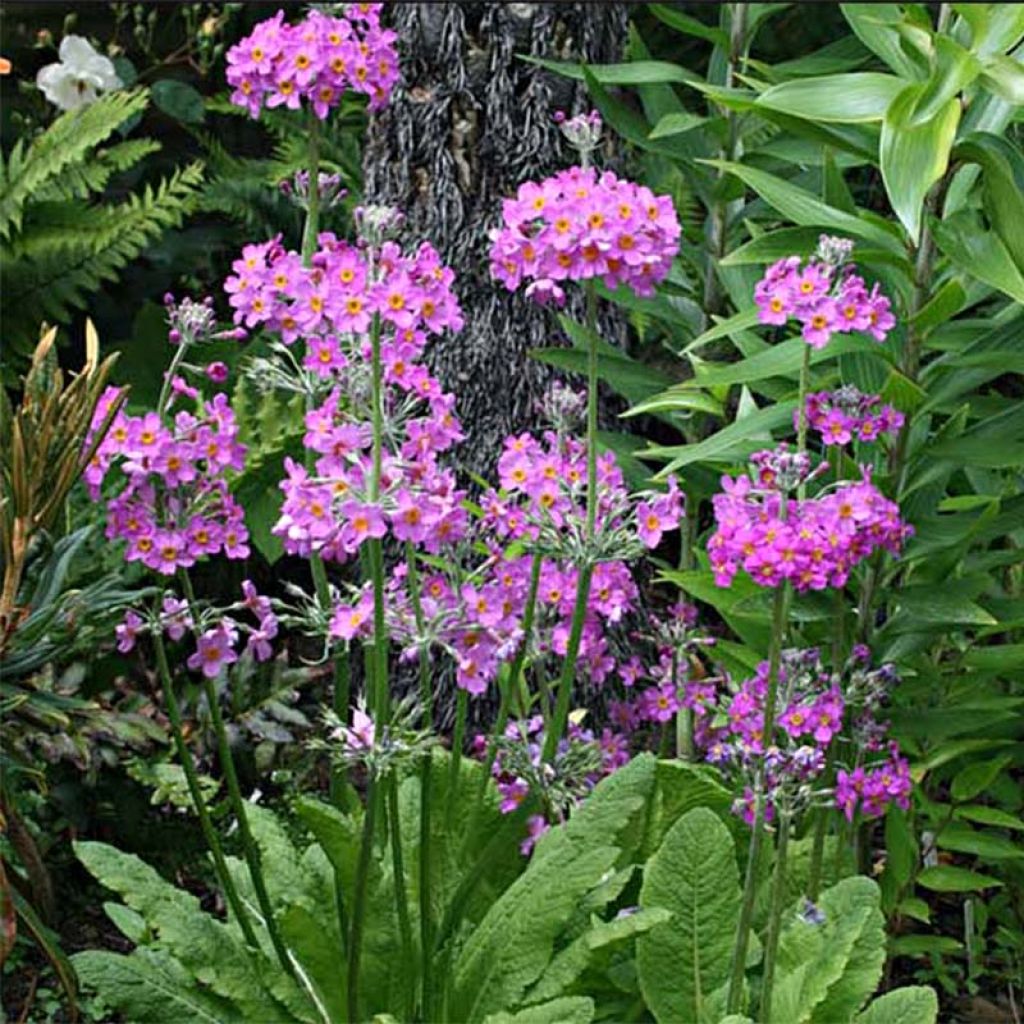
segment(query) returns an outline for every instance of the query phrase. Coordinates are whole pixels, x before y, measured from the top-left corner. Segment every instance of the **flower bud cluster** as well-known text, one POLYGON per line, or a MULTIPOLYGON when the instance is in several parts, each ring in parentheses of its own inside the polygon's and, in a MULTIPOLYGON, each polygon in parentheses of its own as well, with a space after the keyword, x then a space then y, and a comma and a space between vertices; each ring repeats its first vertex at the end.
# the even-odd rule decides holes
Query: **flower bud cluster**
MULTIPOLYGON (((867 443, 876 441, 885 434, 895 436, 904 424, 904 415, 891 406, 881 404, 880 396, 861 393, 856 387, 848 385, 831 392, 816 392, 806 396, 805 413, 809 427, 820 434, 822 443, 827 446, 848 444, 854 439, 867 443)), ((794 412, 795 426, 800 413, 794 412)))
POLYGON ((753 677, 736 686, 730 683, 720 687, 698 684, 687 687, 684 704, 695 713, 695 739, 709 762, 718 765, 743 790, 735 809, 750 825, 754 819, 756 797, 759 787, 766 797, 766 820, 770 821, 779 807, 794 814, 827 793, 824 772, 828 749, 836 743, 841 763, 847 750, 857 767, 838 770, 834 803, 850 817, 858 808, 871 817, 881 812, 890 800, 905 808, 910 789, 909 773, 894 743, 882 744, 888 726, 874 718, 887 699, 889 689, 898 681, 891 665, 872 668, 864 649, 857 648, 838 675, 824 670, 817 648, 784 651, 780 660, 772 736, 765 736, 765 715, 770 679, 770 663, 762 661, 753 677), (888 760, 864 766, 864 758, 887 748, 888 760))
POLYGON ((242 582, 243 599, 226 609, 213 610, 202 615, 202 622, 196 623, 186 602, 169 594, 164 596, 160 613, 141 615, 133 610, 127 611, 124 620, 115 630, 118 652, 127 653, 133 650, 139 636, 158 631, 174 642, 180 641, 189 630, 197 633, 197 649, 187 660, 187 666, 210 679, 216 679, 225 667, 239 660, 237 648, 242 633, 247 637, 245 651, 257 661, 266 661, 273 656, 272 642, 278 634, 278 621, 268 597, 259 594, 250 579, 242 582), (256 625, 236 621, 230 613, 236 611, 250 611, 258 621, 256 625))

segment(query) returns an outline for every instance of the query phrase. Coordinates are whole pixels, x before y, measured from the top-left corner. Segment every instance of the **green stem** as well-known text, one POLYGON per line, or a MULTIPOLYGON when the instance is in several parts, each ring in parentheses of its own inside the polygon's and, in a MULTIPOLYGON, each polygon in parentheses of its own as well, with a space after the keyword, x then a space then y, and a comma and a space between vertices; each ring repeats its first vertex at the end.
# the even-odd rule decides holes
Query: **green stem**
MULTIPOLYGON (((290 976, 294 977, 294 967, 278 931, 273 909, 265 883, 259 850, 252 835, 243 798, 214 680, 203 675, 203 686, 218 747, 218 753, 227 788, 230 805, 237 821, 244 857, 270 940, 281 966, 290 976)), ((178 578, 188 602, 194 634, 198 640, 200 633, 199 609, 188 571, 182 567, 178 572, 178 578)))
MULTIPOLYGON (((393 772, 386 782, 391 844, 395 886, 395 897, 403 962, 407 970, 411 972, 415 971, 411 925, 409 916, 401 840, 397 779, 393 772)), ((411 1020, 413 1015, 414 985, 407 985, 407 994, 406 1019, 411 1020)))
POLYGON ((531 642, 540 577, 543 564, 543 556, 539 553, 535 553, 532 558, 529 584, 522 622, 523 638, 502 688, 498 714, 488 746, 477 804, 482 802, 484 791, 493 766, 499 739, 503 735, 508 722, 513 694, 517 692, 524 666, 531 642))
MULTIPOLYGON (((704 288, 702 306, 705 322, 710 314, 721 312, 724 297, 718 279, 718 266, 727 249, 728 200, 717 196, 721 189, 715 189, 715 195, 708 213, 706 232, 706 255, 704 288)), ((729 24, 728 53, 723 86, 728 89, 733 85, 738 68, 746 52, 748 16, 747 4, 743 3, 722 4, 721 9, 723 19, 728 11, 729 24)), ((725 161, 734 161, 740 153, 740 117, 736 111, 724 106, 719 106, 719 113, 726 125, 726 140, 718 153, 725 161)), ((725 171, 719 171, 718 178, 724 178, 725 171)))
MULTIPOLYGON (((820 888, 823 867, 824 849, 827 826, 832 813, 829 807, 822 807, 817 810, 806 897, 813 903, 817 900, 820 888)), ((826 786, 832 784, 835 761, 836 744, 834 740, 827 749, 823 779, 826 786)))
POLYGON ((432 728, 433 723, 432 708, 432 696, 429 673, 429 658, 424 636, 425 631, 420 588, 420 582, 414 545, 408 540, 405 546, 406 552, 408 588, 412 605, 417 632, 421 642, 418 655, 421 722, 425 728, 432 728))
POLYGON ((419 901, 421 958, 421 1018, 428 1021, 431 1004, 431 971, 433 960, 433 924, 431 858, 433 843, 431 831, 432 809, 432 755, 428 753, 421 761, 419 876, 419 901))
MULTIPOLYGON (((309 190, 302 239, 302 262, 308 267, 316 250, 319 227, 319 191, 318 186, 319 170, 320 122, 311 111, 307 127, 309 190)), ((334 677, 333 710, 340 720, 347 724, 349 720, 350 688, 350 665, 347 651, 340 648, 333 655, 334 677)), ((325 565, 321 554, 314 552, 309 559, 317 600, 326 611, 331 608, 330 590, 325 565)), ((332 794, 336 799, 341 791, 338 777, 332 777, 332 794)), ((306 469, 313 470, 313 453, 307 449, 305 453, 306 469)), ((312 395, 306 394, 307 413, 312 410, 312 395)))
MULTIPOLYGON (((765 829, 764 768, 762 762, 755 788, 755 811, 748 854, 743 897, 734 946, 727 1006, 727 1013, 739 1013, 741 1003, 750 933, 752 926, 758 874, 758 866, 765 829)), ((773 735, 779 679, 779 670, 788 603, 788 587, 778 587, 774 594, 768 689, 765 702, 762 745, 766 751, 773 735)))
POLYGON ((358 998, 359 974, 367 894, 367 885, 374 838, 377 804, 377 786, 372 778, 367 782, 366 802, 360 848, 354 885, 353 909, 348 944, 348 970, 347 983, 348 1019, 352 1022, 360 1021, 358 998))
MULTIPOLYGON (((378 728, 382 728, 389 718, 388 657, 388 641, 385 618, 384 569, 383 546, 380 538, 370 538, 368 545, 374 602, 373 663, 374 704, 378 728)), ((383 451, 383 392, 381 346, 381 327, 379 314, 374 314, 371 330, 372 402, 372 464, 368 490, 369 504, 376 504, 380 498, 383 451)))
POLYGON ((586 539, 588 543, 594 539, 598 493, 597 482, 598 368, 596 339, 597 321, 597 297, 594 283, 591 279, 586 286, 586 320, 588 348, 587 372, 587 468, 586 539))
POLYGON ((765 947, 760 1012, 760 1024, 769 1024, 772 1019, 772 1003, 775 971, 785 898, 787 856, 790 826, 789 813, 780 813, 778 838, 772 886, 770 915, 765 947))
POLYGON ((458 687, 456 709, 456 717, 452 741, 449 771, 448 791, 446 800, 445 821, 446 831, 451 829, 459 786, 462 752, 465 734, 468 700, 468 694, 466 690, 458 687))
POLYGON ((157 404, 157 413, 162 418, 169 400, 173 380, 189 346, 189 339, 183 336, 179 342, 165 376, 157 404))
POLYGON ((192 802, 199 820, 204 837, 213 858, 216 873, 224 891, 226 900, 243 934, 246 944, 254 949, 259 949, 259 944, 248 915, 240 898, 226 863, 220 841, 211 819, 200 785, 195 765, 184 737, 180 707, 175 694, 165 648, 161 631, 157 628, 152 632, 158 669, 171 723, 171 731, 177 754, 183 770, 192 802))
POLYGON ((237 821, 245 859, 272 946, 283 969, 294 978, 294 967, 278 930, 262 869, 260 853, 251 832, 243 798, 240 789, 229 740, 219 705, 219 699, 213 680, 204 677, 204 690, 210 709, 211 718, 217 737, 219 756, 227 785, 229 800, 237 821))
POLYGON ((319 190, 318 185, 319 169, 320 127, 319 119, 311 111, 307 129, 309 186, 307 207, 302 240, 302 257, 304 265, 308 266, 316 249, 319 230, 319 190))
MULTIPOLYGON (((798 430, 797 451, 801 454, 806 451, 808 420, 806 412, 806 397, 808 389, 809 374, 811 347, 805 343, 804 348, 799 381, 798 398, 798 430)), ((802 500, 804 496, 804 485, 802 482, 799 496, 802 500)))
POLYGON ((561 677, 559 683, 554 714, 546 729, 543 759, 549 761, 553 758, 566 727, 573 683, 576 677, 576 663, 585 620, 593 571, 592 548, 595 533, 598 494, 597 471, 598 384, 597 371, 597 296, 593 281, 588 281, 586 287, 586 330, 588 348, 587 371, 587 476, 585 536, 586 546, 586 560, 580 567, 573 615, 561 677))
POLYGON ((593 566, 585 563, 580 569, 574 609, 562 672, 559 682, 554 713, 550 725, 546 730, 545 744, 542 757, 546 762, 553 758, 566 727, 573 682, 576 678, 577 660, 588 603, 593 566))
MULTIPOLYGON (((676 757, 682 760, 693 761, 693 733, 692 711, 688 708, 680 708, 676 715, 676 757)), ((671 676, 674 690, 678 691, 678 669, 679 655, 678 650, 673 650, 671 676)))

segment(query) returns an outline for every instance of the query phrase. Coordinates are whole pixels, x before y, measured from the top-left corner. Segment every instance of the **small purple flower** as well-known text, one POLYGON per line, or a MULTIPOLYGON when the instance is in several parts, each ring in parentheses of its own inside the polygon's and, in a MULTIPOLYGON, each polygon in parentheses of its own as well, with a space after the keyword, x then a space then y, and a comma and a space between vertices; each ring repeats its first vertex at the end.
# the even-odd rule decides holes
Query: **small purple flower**
POLYGON ((117 638, 117 650, 121 653, 128 653, 134 649, 137 637, 143 625, 143 619, 133 611, 128 610, 125 615, 124 621, 115 627, 115 634, 117 638))
POLYGON ((215 628, 208 630, 199 637, 197 644, 197 650, 187 661, 188 667, 193 670, 201 670, 204 676, 211 679, 216 678, 224 667, 237 661, 238 657, 232 646, 233 636, 231 631, 222 623, 215 628))
POLYGON ((542 815, 533 815, 528 819, 527 824, 528 836, 520 843, 520 851, 523 856, 529 856, 537 842, 550 829, 550 825, 542 815))

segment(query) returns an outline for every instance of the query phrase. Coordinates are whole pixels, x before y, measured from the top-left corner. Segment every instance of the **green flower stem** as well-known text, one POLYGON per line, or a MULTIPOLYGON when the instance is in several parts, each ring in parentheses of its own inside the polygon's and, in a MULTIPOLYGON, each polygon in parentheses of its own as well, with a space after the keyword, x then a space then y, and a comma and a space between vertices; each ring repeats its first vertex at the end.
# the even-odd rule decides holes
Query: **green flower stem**
POLYGON ((586 538, 588 542, 593 540, 596 525, 597 493, 597 449, 598 403, 597 354, 596 340, 597 322, 597 295, 593 280, 589 280, 586 285, 586 324, 588 337, 587 424, 587 490, 586 513, 586 538))
MULTIPOLYGON (((831 812, 828 807, 821 807, 817 811, 810 863, 806 896, 812 902, 816 902, 819 893, 822 875, 825 839, 831 812)), ((823 779, 827 786, 832 786, 837 744, 833 739, 827 750, 823 779)))
MULTIPOLYGON (((727 1008, 728 1013, 739 1013, 742 996, 749 939, 753 918, 759 862, 765 829, 764 768, 762 764, 755 788, 755 810, 749 848, 740 918, 738 922, 731 969, 727 1008)), ((779 679, 779 671, 783 638, 788 608, 789 587, 778 587, 774 594, 768 687, 764 711, 763 744, 767 747, 773 734, 779 679)))
MULTIPOLYGON (((398 794, 398 781, 393 771, 386 781, 389 827, 395 884, 395 896, 403 963, 410 973, 415 972, 412 935, 408 907, 408 898, 406 886, 402 851, 398 794)), ((413 1012, 414 986, 409 985, 407 990, 408 1002, 404 1019, 411 1020, 413 1012)))
POLYGON ((219 699, 213 680, 204 677, 204 691, 210 708, 211 718, 217 738, 219 755, 227 784, 229 800, 237 821, 245 859, 272 946, 283 969, 294 978, 294 967, 278 930, 262 869, 260 852, 251 832, 243 798, 241 793, 228 737, 219 705, 219 699))
MULTIPOLYGON (((497 745, 507 726, 513 701, 519 691, 524 666, 531 640, 543 558, 540 553, 534 553, 531 563, 531 574, 522 622, 523 628, 523 639, 507 674, 499 675, 500 685, 500 702, 497 716, 489 740, 483 764, 483 768, 462 846, 463 854, 475 835, 486 793, 487 786, 497 753, 497 745)), ((544 716, 547 720, 547 708, 543 707, 544 716)))
MULTIPOLYGON (((309 187, 301 250, 303 264, 308 267, 316 250, 319 227, 319 190, 320 122, 311 111, 307 129, 309 187)), ((349 720, 350 682, 350 665, 347 651, 339 648, 333 655, 334 676, 333 709, 340 720, 347 724, 349 720)), ((324 561, 319 553, 313 552, 310 557, 311 572, 318 602, 326 611, 331 609, 330 589, 324 561)), ((332 796, 337 799, 342 791, 338 777, 332 777, 332 796)), ((305 463, 308 470, 313 468, 312 453, 308 449, 305 453, 305 463)), ((306 395, 307 414, 312 409, 312 395, 306 395)))
MULTIPOLYGON (((407 541, 405 547, 408 575, 408 587, 418 634, 422 641, 424 637, 424 620, 421 597, 421 585, 414 546, 411 541, 407 541)), ((418 658, 421 721, 424 728, 432 728, 432 696, 429 672, 429 654, 425 643, 421 642, 418 658)))
POLYGON ((568 717, 572 685, 576 677, 577 659, 588 604, 593 565, 588 563, 580 567, 576 599, 562 672, 558 687, 555 709, 549 726, 546 730, 545 744, 542 757, 546 761, 550 761, 556 752, 558 744, 565 730, 568 717))
POLYGON ((770 913, 764 955, 764 961, 761 996, 760 1017, 761 1024, 769 1024, 772 1019, 772 1004, 775 972, 782 918, 786 896, 786 879, 787 857, 790 827, 790 816, 788 812, 780 813, 777 846, 772 885, 770 913))
POLYGON ((184 738, 180 708, 174 689, 161 630, 155 629, 152 634, 156 653, 158 670, 171 724, 171 730, 177 754, 186 778, 188 788, 205 840, 213 858, 215 869, 229 906, 243 934, 246 944, 254 949, 259 949, 259 944, 248 915, 240 898, 227 866, 218 836, 202 793, 194 761, 184 738))
MULTIPOLYGON (((487 782, 496 756, 498 739, 503 735, 508 722, 513 695, 517 693, 531 640, 540 578, 544 557, 539 553, 535 553, 532 558, 530 578, 522 622, 523 632, 523 639, 501 688, 501 694, 498 714, 487 749, 478 797, 473 814, 482 802, 487 782)), ((466 836, 473 834, 471 827, 466 836)))
POLYGON ((587 479, 585 537, 587 547, 586 560, 580 567, 572 622, 552 720, 546 726, 543 759, 550 762, 566 729, 572 685, 576 677, 577 659, 589 598, 593 567, 591 546, 594 539, 598 496, 597 487, 598 369, 596 338, 597 322, 597 293, 592 279, 586 285, 587 382, 587 479))
POLYGON ((171 394, 172 382, 177 373, 178 369, 184 358, 189 347, 189 339, 183 336, 179 342, 165 376, 157 404, 157 413, 162 419, 171 394))
MULTIPOLYGON (((383 548, 381 538, 371 538, 368 542, 369 559, 374 599, 373 666, 374 710, 379 729, 389 720, 388 654, 388 641, 385 618, 384 569, 383 548)), ((372 400, 372 464, 368 490, 368 500, 371 505, 379 501, 382 470, 383 434, 381 331, 379 314, 374 314, 371 330, 372 400)))
POLYGON ((448 792, 446 801, 445 822, 446 831, 450 830, 453 820, 459 782, 463 744, 465 735, 468 699, 468 694, 466 690, 458 688, 456 703, 456 716, 452 740, 449 770, 448 792))
MULTIPOLYGON (((237 822, 245 860, 269 938, 282 968, 291 976, 295 977, 294 967, 278 930, 262 869, 259 849, 252 835, 242 794, 214 680, 203 675, 203 686, 218 747, 218 753, 227 788, 229 801, 237 822)), ((192 630, 198 640, 200 622, 199 611, 190 577, 186 569, 178 569, 178 579, 186 596, 192 620, 192 630)))
POLYGON ((307 129, 309 188, 302 242, 302 255, 303 263, 308 266, 316 249, 319 226, 319 191, 318 187, 320 147, 320 121, 310 110, 307 129))
POLYGON ((432 816, 432 756, 429 752, 421 761, 420 788, 419 896, 420 932, 421 954, 421 994, 419 1019, 427 1020, 431 996, 432 967, 434 954, 433 941, 431 853, 433 845, 431 828, 432 816))
MULTIPOLYGON (((805 405, 808 388, 811 347, 805 343, 804 347, 799 380, 798 395, 798 427, 797 450, 800 455, 806 451, 807 443, 808 421, 805 405)), ((805 495, 805 485, 801 483, 799 493, 801 500, 805 495)))
MULTIPOLYGON (((694 757, 693 744, 693 727, 692 710, 688 708, 680 708, 676 715, 675 725, 676 729, 676 758, 687 761, 693 761, 694 757)), ((674 690, 678 688, 679 652, 673 650, 671 676, 674 690)))
POLYGON ((373 847, 378 799, 377 786, 372 777, 367 782, 366 803, 361 840, 354 885, 353 907, 348 944, 347 1000, 348 1004, 348 1020, 352 1022, 360 1021, 358 996, 359 974, 366 905, 368 876, 373 847))

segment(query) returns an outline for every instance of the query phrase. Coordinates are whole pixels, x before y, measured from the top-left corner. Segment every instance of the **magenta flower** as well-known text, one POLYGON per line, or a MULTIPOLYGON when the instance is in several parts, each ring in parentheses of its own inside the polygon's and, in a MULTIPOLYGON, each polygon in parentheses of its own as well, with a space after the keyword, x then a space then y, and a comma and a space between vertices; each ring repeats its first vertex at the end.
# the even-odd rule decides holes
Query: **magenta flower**
POLYGON ((201 671, 206 678, 215 679, 224 667, 237 661, 238 657, 233 648, 234 636, 231 628, 222 623, 216 627, 205 632, 198 638, 196 652, 187 659, 189 669, 201 671))
POLYGON ((117 650, 121 653, 128 653, 134 649, 137 637, 144 625, 144 620, 133 611, 129 610, 125 615, 123 622, 114 627, 117 640, 117 650))

